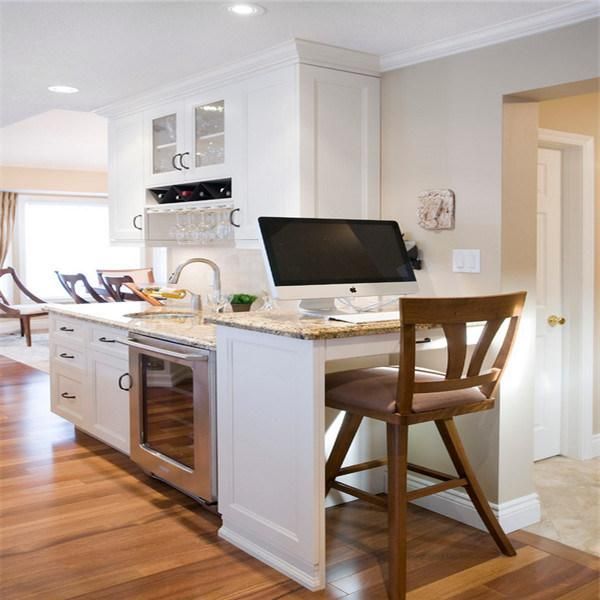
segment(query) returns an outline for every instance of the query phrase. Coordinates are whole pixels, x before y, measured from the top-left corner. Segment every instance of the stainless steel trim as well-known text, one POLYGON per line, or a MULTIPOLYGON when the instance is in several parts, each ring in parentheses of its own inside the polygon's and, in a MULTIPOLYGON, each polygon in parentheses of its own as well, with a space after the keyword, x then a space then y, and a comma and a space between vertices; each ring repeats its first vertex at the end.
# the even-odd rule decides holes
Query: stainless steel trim
POLYGON ((120 342, 128 346, 144 351, 150 352, 156 355, 163 355, 180 360, 195 361, 208 361, 208 355, 204 354, 183 354, 166 349, 141 343, 131 340, 120 340, 120 342))

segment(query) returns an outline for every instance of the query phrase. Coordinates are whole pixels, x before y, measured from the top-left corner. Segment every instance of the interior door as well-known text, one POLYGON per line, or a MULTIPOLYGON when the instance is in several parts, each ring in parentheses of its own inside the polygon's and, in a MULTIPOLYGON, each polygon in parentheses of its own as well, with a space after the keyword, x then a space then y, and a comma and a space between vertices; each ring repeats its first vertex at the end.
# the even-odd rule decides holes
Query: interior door
POLYGON ((562 318, 561 227, 561 152, 557 150, 540 148, 538 152, 537 233, 537 306, 536 351, 535 406, 535 439, 534 458, 538 460, 560 454, 561 407, 562 393, 562 318))

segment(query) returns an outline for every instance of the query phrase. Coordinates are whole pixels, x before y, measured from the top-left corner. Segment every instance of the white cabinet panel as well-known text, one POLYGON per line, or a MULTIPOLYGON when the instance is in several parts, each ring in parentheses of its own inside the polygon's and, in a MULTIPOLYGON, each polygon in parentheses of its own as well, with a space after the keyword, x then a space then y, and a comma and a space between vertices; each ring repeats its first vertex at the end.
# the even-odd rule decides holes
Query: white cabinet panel
POLYGON ((300 193, 303 215, 324 218, 380 218, 380 78, 305 65, 300 65, 300 136, 301 168, 300 193))
POLYGON ((89 376, 88 389, 89 395, 88 412, 86 426, 90 433, 103 441, 128 454, 129 450, 129 396, 128 389, 131 382, 128 374, 128 362, 126 358, 116 358, 100 352, 92 352, 89 361, 89 376), (119 386, 119 381, 124 389, 119 386))
POLYGON ((143 158, 144 154, 143 143, 143 119, 141 114, 137 114, 109 121, 109 163, 108 182, 110 221, 110 237, 112 242, 140 242, 143 238, 143 209, 145 201, 145 195, 143 171, 143 158))

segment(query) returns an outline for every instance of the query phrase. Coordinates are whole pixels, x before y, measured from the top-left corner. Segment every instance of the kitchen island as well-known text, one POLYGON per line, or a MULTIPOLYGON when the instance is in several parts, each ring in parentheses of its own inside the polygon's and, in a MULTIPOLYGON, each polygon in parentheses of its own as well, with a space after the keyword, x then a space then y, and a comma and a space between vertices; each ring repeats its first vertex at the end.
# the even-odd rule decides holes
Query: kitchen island
MULTIPOLYGON (((325 587, 325 518, 324 471, 326 443, 335 436, 339 423, 336 412, 324 408, 324 380, 327 370, 344 368, 344 361, 393 355, 399 351, 399 327, 396 321, 356 325, 274 311, 262 312, 169 316, 163 314, 186 309, 150 308, 144 303, 122 303, 50 306, 52 409, 79 428, 125 453, 129 453, 129 392, 130 382, 127 346, 120 343, 132 332, 217 352, 217 417, 219 508, 223 521, 220 536, 312 590, 325 587)), ((383 452, 384 437, 375 423, 358 436, 349 458, 358 461, 376 457, 383 452)), ((372 491, 384 491, 384 471, 356 474, 358 484, 372 491)), ((344 500, 338 492, 331 493, 330 504, 344 500)), ((436 330, 429 330, 423 334, 433 337, 436 330)))

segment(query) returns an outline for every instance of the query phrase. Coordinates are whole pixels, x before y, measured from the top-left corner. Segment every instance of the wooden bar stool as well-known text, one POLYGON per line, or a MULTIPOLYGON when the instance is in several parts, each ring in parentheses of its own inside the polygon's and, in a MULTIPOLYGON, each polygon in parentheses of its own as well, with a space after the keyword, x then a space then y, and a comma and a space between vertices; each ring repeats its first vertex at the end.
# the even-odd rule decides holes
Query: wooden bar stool
POLYGON ((55 273, 62 286, 74 301, 75 303, 80 304, 90 303, 91 302, 79 294, 77 290, 77 284, 81 284, 85 292, 94 300, 99 303, 104 303, 108 301, 100 295, 90 284, 84 274, 80 273, 69 275, 71 274, 63 274, 56 270, 55 273))
POLYGON ((401 298, 400 303, 400 350, 399 367, 369 368, 326 375, 326 405, 347 412, 326 465, 326 492, 333 488, 388 509, 389 529, 389 570, 388 595, 393 600, 403 600, 406 596, 406 534, 407 504, 411 500, 457 487, 465 488, 478 513, 502 553, 513 557, 516 552, 491 510, 466 455, 454 422, 454 416, 492 409, 495 393, 513 343, 526 296, 525 292, 496 296, 460 298, 401 298), (450 475, 407 462, 409 425, 434 421, 459 477, 450 475), (364 416, 384 421, 387 425, 387 458, 345 467, 341 467, 364 416), (445 373, 415 368, 415 328, 416 324, 438 324, 443 329, 447 344, 447 364, 445 373), (371 494, 336 480, 340 476, 380 466, 388 464, 388 493, 386 497, 371 494), (482 332, 466 369, 467 339, 466 325, 471 322, 484 322, 482 332), (422 489, 406 492, 407 471, 423 474, 441 482, 422 489), (488 354, 495 354, 491 368, 481 370, 488 354), (489 349, 496 338, 498 351, 493 352, 489 349))

